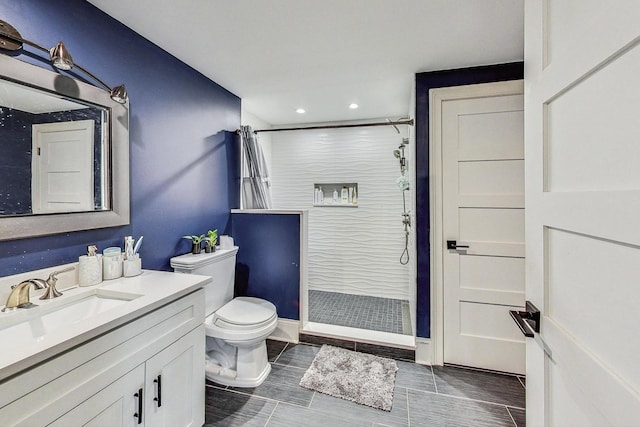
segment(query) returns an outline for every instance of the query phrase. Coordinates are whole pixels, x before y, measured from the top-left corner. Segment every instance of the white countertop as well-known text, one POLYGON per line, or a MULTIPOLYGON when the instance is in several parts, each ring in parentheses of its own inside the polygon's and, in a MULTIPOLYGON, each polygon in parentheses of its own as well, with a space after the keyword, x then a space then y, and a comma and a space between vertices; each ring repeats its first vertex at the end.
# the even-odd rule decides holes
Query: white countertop
POLYGON ((0 313, 0 338, 5 329, 3 325, 12 324, 17 320, 49 311, 46 304, 60 304, 92 289, 96 289, 140 295, 136 298, 92 316, 67 324, 63 327, 40 336, 36 332, 33 336, 16 338, 14 342, 9 338, 0 343, 0 381, 49 358, 115 328, 125 324, 170 302, 195 291, 211 280, 208 276, 146 270, 138 276, 105 281, 98 285, 87 287, 78 287, 62 290, 64 294, 60 297, 47 301, 42 301, 33 296, 31 301, 39 306, 28 309, 22 309, 9 313, 0 313))

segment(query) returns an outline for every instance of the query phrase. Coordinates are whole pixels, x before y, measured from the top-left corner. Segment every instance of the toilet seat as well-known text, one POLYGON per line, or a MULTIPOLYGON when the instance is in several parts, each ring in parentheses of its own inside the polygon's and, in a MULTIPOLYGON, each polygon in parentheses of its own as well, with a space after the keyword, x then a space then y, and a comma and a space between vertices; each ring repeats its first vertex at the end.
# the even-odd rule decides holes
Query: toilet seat
POLYGON ((258 298, 248 297, 237 297, 213 313, 212 323, 217 327, 230 330, 244 330, 255 329, 270 323, 277 316, 275 306, 269 302, 258 298))
POLYGON ((272 303, 258 298, 248 297, 237 297, 223 306, 205 319, 205 331, 207 336, 222 339, 234 345, 251 344, 255 340, 265 339, 276 329, 278 320, 276 309, 272 303))

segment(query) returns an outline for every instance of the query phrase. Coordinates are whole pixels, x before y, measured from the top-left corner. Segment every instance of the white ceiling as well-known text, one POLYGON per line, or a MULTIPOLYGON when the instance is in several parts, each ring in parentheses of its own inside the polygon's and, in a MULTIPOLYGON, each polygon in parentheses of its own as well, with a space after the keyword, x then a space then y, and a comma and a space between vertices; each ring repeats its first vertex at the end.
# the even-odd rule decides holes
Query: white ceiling
POLYGON ((523 0, 160 0, 87 0, 96 6, 241 98, 245 109, 267 122, 274 124, 304 123, 407 116, 413 79, 416 72, 518 61, 523 59, 523 0), (357 102, 361 107, 351 111, 347 105, 357 102), (307 114, 296 114, 296 108, 306 108, 307 114))

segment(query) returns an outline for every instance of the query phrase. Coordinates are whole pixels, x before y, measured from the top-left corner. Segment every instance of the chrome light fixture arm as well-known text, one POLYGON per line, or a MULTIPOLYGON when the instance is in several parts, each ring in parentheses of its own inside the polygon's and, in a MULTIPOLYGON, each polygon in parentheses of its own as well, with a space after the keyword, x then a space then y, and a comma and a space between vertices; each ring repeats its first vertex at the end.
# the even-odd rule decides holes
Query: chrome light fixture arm
POLYGON ((22 49, 24 43, 49 54, 51 62, 57 68, 63 70, 69 70, 74 67, 82 72, 108 90, 112 99, 117 102, 123 104, 127 102, 128 96, 124 84, 112 88, 94 74, 89 71, 85 68, 75 63, 72 58, 70 53, 62 41, 50 49, 48 49, 32 41, 23 38, 17 30, 7 22, 0 20, 0 49, 15 51, 22 49))

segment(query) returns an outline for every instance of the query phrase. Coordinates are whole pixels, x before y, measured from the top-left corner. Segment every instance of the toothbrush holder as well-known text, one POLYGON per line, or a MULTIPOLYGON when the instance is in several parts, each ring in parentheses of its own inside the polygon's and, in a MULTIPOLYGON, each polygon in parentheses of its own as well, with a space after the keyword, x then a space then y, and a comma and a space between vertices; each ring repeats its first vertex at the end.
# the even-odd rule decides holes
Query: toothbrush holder
POLYGON ((142 273, 142 266, 141 259, 137 253, 131 258, 127 259, 123 261, 123 272, 124 277, 131 277, 136 276, 142 273))
POLYGON ((103 255, 103 279, 108 280, 115 279, 121 277, 123 272, 123 264, 122 257, 121 253, 114 253, 116 254, 103 255))

